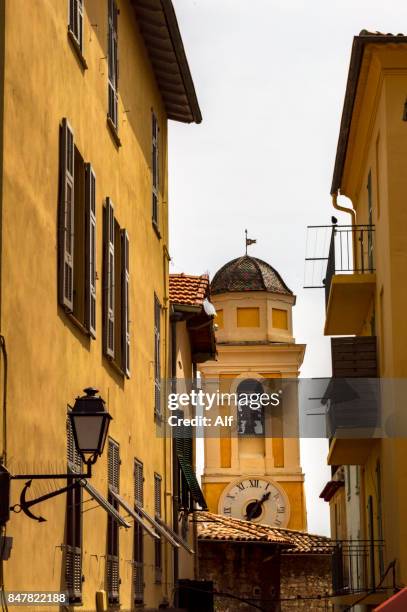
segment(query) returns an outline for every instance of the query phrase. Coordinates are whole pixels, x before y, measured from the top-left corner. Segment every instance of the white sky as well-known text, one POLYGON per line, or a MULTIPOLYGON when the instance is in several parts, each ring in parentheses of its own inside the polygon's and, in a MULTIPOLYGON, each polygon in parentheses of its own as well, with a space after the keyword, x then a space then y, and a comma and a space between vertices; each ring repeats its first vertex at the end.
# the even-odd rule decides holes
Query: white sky
MULTIPOLYGON (((201 126, 171 123, 169 136, 171 272, 198 274, 209 272, 211 277, 222 264, 244 253, 244 228, 258 241, 249 252, 273 264, 298 297, 294 312, 295 339, 308 345, 301 375, 305 377, 330 376, 329 339, 323 337, 324 296, 321 290, 303 290, 306 225, 329 224, 332 212, 329 193, 353 36, 363 29, 396 33, 407 30, 407 5, 401 0, 263 0, 173 0, 203 116, 201 126)), ((329 534, 328 504, 317 498, 330 473, 326 465, 327 441, 303 440, 302 445, 302 464, 306 477, 309 532, 329 534)), ((340 222, 349 223, 349 216, 334 212, 340 222)))

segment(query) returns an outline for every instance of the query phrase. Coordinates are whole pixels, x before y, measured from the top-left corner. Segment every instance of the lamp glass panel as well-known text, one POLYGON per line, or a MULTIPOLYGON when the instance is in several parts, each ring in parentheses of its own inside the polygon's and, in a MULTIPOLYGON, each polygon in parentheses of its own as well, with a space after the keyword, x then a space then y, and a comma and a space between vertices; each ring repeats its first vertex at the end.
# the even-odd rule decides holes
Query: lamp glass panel
POLYGON ((95 416, 75 415, 73 418, 75 427, 79 451, 89 452, 99 451, 99 446, 101 430, 103 426, 104 416, 95 416))

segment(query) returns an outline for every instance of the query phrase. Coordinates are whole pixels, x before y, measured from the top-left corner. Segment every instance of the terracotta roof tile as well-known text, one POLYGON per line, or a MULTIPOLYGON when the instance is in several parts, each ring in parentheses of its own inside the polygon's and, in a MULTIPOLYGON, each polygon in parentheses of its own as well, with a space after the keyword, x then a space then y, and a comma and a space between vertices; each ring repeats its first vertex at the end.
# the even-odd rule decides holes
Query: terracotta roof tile
POLYGON ((209 290, 209 278, 207 274, 197 276, 182 274, 170 274, 169 279, 169 292, 170 302, 174 304, 197 306, 201 306, 209 290))
POLYGON ((198 525, 198 539, 205 541, 255 542, 274 543, 283 546, 285 554, 331 554, 334 544, 330 538, 323 536, 310 534, 300 531, 278 528, 260 524, 255 524, 244 520, 222 516, 208 512, 200 512, 196 514, 198 525))

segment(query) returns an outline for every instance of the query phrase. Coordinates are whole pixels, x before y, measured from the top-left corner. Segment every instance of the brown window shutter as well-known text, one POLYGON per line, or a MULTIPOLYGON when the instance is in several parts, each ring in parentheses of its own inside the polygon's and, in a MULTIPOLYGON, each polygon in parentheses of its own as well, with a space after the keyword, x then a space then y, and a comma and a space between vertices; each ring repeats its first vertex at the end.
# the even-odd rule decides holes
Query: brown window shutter
POLYGON ((130 378, 130 331, 129 308, 129 240, 127 230, 121 230, 121 308, 122 306, 121 319, 122 353, 122 369, 126 376, 130 378))
POLYGON ((108 0, 108 115, 117 130, 118 128, 118 42, 117 23, 118 11, 116 3, 114 0, 108 0))
POLYGON ((134 464, 134 496, 136 504, 142 507, 144 503, 144 483, 143 464, 139 460, 135 459, 134 464))
POLYGON ((155 514, 156 516, 161 517, 161 485, 162 479, 160 478, 162 477, 155 473, 154 478, 154 494, 155 514))
POLYGON ((119 491, 120 469, 120 454, 119 445, 111 439, 109 440, 108 457, 108 481, 109 487, 113 489, 117 494, 119 491))
POLYGON ((69 0, 69 28, 71 32, 74 36, 81 50, 83 46, 83 0, 69 0))
POLYGON ((60 184, 59 228, 59 303, 69 312, 73 312, 74 235, 74 136, 73 131, 66 118, 63 118, 61 127, 60 184))
POLYGON ((114 217, 114 208, 110 198, 107 198, 105 210, 104 245, 103 289, 104 297, 104 350, 106 355, 112 359, 115 357, 115 336, 114 332, 115 322, 115 294, 114 287, 115 283, 114 272, 115 268, 114 217))
POLYGON ((85 325, 93 338, 96 338, 96 178, 91 164, 87 163, 85 166, 85 243, 86 252, 85 263, 86 268, 85 275, 85 325))
POLYGON ((158 208, 159 204, 159 144, 158 140, 159 132, 157 119, 154 113, 152 115, 152 221, 158 225, 159 221, 159 212, 158 208))
POLYGON ((154 394, 155 392, 154 406, 155 416, 161 419, 161 358, 160 354, 161 334, 160 330, 161 326, 161 305, 156 295, 154 301, 154 373, 155 377, 154 382, 154 394))

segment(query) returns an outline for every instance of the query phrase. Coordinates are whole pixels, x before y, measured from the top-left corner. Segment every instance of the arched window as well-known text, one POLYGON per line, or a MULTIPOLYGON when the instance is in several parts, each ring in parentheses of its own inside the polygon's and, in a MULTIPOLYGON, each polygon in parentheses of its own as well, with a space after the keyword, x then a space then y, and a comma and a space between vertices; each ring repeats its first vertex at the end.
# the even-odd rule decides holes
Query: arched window
POLYGON ((238 432, 239 436, 264 436, 264 410, 259 400, 264 391, 263 386, 260 381, 253 379, 245 379, 238 385, 237 390, 238 404, 237 408, 238 418, 238 432))

